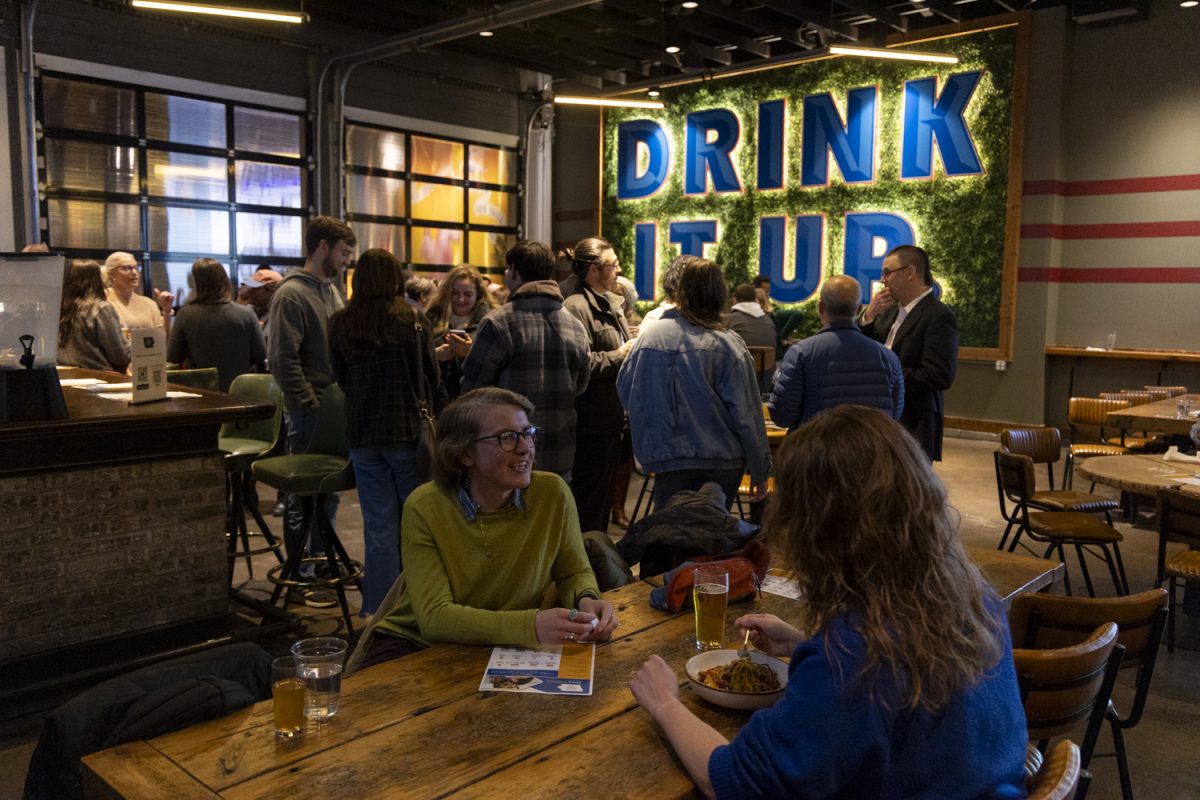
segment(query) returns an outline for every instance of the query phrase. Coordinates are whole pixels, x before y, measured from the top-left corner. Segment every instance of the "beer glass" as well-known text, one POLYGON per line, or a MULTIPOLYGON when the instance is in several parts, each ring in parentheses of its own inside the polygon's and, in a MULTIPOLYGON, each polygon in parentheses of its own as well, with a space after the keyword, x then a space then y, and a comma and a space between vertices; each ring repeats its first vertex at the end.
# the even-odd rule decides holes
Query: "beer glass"
POLYGON ((728 571, 722 567, 708 566, 697 566, 694 571, 693 596, 696 648, 701 650, 722 648, 724 636, 726 610, 729 586, 728 571))

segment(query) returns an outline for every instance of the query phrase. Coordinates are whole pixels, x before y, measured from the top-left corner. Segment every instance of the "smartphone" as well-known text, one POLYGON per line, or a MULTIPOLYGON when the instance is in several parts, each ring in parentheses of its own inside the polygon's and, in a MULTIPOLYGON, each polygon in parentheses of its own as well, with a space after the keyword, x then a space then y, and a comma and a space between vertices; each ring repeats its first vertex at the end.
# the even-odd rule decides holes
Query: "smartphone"
POLYGON ((449 334, 454 334, 461 337, 465 337, 469 335, 466 330, 462 329, 450 329, 446 332, 449 334))

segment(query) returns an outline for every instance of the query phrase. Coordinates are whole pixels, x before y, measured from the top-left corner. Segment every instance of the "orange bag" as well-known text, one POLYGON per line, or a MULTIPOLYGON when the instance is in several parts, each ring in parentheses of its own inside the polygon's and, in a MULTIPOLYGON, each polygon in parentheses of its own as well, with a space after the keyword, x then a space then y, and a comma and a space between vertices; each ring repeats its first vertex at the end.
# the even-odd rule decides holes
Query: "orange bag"
POLYGON ((651 591, 650 604, 657 609, 670 612, 677 612, 691 605, 695 568, 702 565, 723 567, 729 572, 729 600, 734 601, 757 595, 768 570, 770 559, 769 550, 762 541, 755 539, 739 550, 730 553, 692 558, 664 575, 664 585, 651 591))

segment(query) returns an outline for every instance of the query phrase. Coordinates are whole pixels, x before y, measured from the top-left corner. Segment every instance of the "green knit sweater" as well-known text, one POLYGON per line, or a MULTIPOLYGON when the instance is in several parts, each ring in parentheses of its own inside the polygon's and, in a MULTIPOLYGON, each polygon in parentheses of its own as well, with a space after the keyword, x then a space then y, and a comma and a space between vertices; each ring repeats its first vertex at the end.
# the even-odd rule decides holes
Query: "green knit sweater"
POLYGON ((567 485, 555 474, 534 471, 522 508, 512 505, 497 511, 481 511, 471 522, 455 494, 429 482, 412 492, 403 510, 401 543, 406 587, 393 610, 378 624, 378 632, 403 637, 423 646, 436 642, 482 645, 536 646, 535 615, 544 607, 575 607, 581 595, 588 592, 599 598, 599 590, 583 545, 575 504, 567 485))

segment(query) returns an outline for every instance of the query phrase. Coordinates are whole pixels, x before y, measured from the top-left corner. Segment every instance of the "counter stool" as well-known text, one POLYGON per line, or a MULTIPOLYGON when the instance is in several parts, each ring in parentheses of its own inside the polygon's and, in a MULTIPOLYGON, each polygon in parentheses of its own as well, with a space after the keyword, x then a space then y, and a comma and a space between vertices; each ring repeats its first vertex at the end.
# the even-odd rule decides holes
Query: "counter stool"
POLYGON ((325 494, 355 489, 355 475, 349 459, 345 431, 344 393, 333 383, 322 393, 312 440, 305 453, 264 458, 253 462, 251 469, 255 479, 276 489, 295 496, 301 501, 303 509, 302 532, 307 533, 315 516, 325 540, 326 552, 323 556, 306 556, 303 534, 297 541, 291 541, 285 527, 287 558, 283 565, 272 567, 267 577, 275 586, 271 599, 274 605, 285 590, 310 587, 332 589, 336 592, 349 636, 354 630, 345 594, 345 584, 352 583, 361 591, 362 564, 350 558, 325 515, 325 494), (299 574, 302 564, 327 565, 329 577, 306 577, 299 574))
POLYGON ((282 393, 270 374, 244 374, 236 377, 230 385, 229 393, 251 400, 274 404, 274 414, 266 419, 222 424, 217 445, 225 454, 224 463, 227 487, 227 550, 229 577, 232 583, 234 565, 238 557, 245 557, 249 577, 253 578, 252 556, 272 551, 280 563, 285 562, 281 553, 281 542, 275 538, 256 504, 246 500, 255 496, 251 465, 261 458, 275 454, 281 445, 282 393), (268 545, 251 549, 246 517, 247 507, 268 545))

